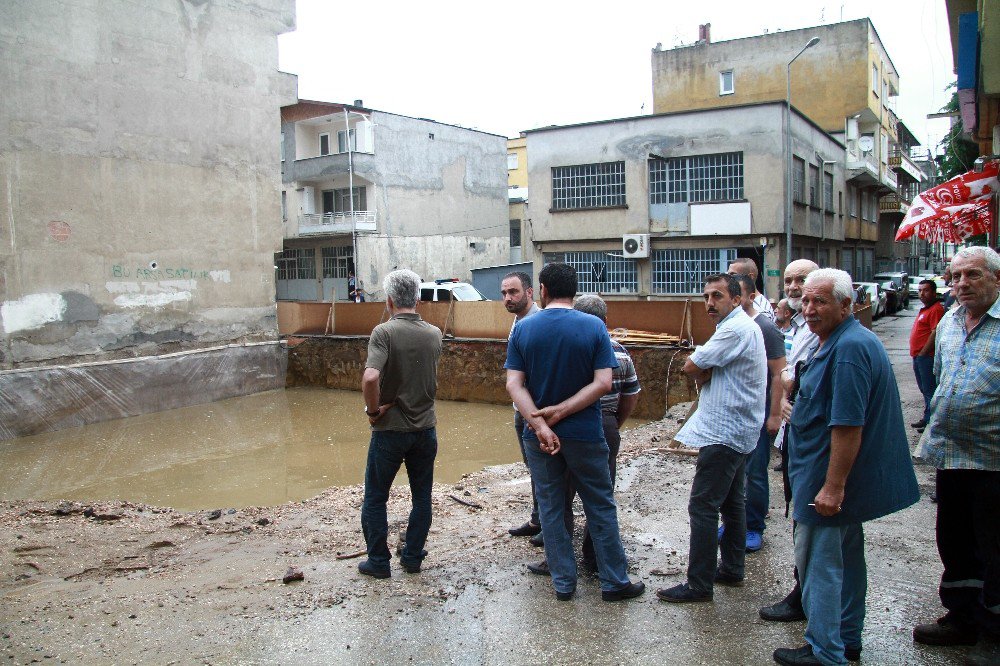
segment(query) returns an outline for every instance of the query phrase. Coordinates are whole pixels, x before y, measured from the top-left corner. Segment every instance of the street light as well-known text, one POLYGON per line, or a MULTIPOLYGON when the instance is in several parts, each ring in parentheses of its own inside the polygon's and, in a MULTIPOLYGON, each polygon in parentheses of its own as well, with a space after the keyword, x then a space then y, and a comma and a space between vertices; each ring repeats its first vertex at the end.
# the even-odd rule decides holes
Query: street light
POLYGON ((793 206, 792 179, 793 179, 792 168, 793 159, 792 152, 791 125, 790 80, 791 64, 808 49, 819 43, 820 39, 814 36, 806 44, 788 63, 786 69, 786 125, 785 129, 786 139, 786 200, 785 223, 786 249, 786 267, 792 260, 792 228, 793 206))

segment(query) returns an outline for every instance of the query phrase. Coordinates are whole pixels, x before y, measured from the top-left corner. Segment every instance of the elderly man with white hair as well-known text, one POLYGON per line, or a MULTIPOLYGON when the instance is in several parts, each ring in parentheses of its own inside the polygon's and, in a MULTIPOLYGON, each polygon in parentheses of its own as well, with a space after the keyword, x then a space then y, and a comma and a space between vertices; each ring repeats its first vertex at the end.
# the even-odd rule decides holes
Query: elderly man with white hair
POLYGON ((809 273, 803 286, 802 313, 811 331, 818 337, 819 347, 797 376, 798 396, 791 413, 788 463, 793 495, 795 556, 802 587, 803 605, 807 618, 806 645, 796 649, 780 648, 773 653, 776 662, 788 665, 810 664, 839 665, 860 657, 867 582, 862 523, 913 505, 920 498, 904 426, 897 385, 886 351, 877 337, 854 318, 851 275, 836 269, 819 269, 809 273))

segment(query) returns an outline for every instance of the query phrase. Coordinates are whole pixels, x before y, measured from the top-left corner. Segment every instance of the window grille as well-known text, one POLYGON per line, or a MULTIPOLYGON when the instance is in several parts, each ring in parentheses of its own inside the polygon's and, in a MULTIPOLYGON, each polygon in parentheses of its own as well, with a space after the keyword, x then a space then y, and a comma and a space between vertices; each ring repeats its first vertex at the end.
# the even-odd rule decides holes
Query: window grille
POLYGON ((559 167, 552 168, 553 210, 581 209, 624 206, 626 202, 625 195, 625 184, 624 161, 559 167))
POLYGON ((276 254, 277 280, 316 279, 315 254, 315 248, 290 248, 276 254))
POLYGON ((805 163, 803 159, 797 157, 793 157, 793 194, 795 202, 805 203, 805 182, 805 163))
POLYGON ((649 159, 650 203, 673 203, 739 200, 744 198, 743 152, 725 153, 674 158, 667 160, 649 159), (667 182, 662 184, 665 177, 667 182))
POLYGON ((347 278, 349 272, 353 266, 353 248, 348 246, 321 247, 322 271, 323 278, 347 278))
POLYGON ((818 207, 819 204, 818 199, 819 171, 815 165, 809 165, 809 205, 813 207, 818 207))
POLYGON ((543 255, 544 263, 562 262, 574 267, 577 271, 578 285, 577 293, 602 293, 606 294, 621 293, 638 293, 638 282, 636 262, 609 251, 588 251, 586 252, 567 252, 547 253, 543 255))
POLYGON ((521 220, 517 219, 509 220, 510 228, 510 247, 521 247, 521 220))
POLYGON ((725 273, 730 263, 736 259, 736 251, 733 247, 723 249, 678 249, 652 250, 652 292, 659 294, 700 294, 703 290, 705 277, 712 274, 725 273))

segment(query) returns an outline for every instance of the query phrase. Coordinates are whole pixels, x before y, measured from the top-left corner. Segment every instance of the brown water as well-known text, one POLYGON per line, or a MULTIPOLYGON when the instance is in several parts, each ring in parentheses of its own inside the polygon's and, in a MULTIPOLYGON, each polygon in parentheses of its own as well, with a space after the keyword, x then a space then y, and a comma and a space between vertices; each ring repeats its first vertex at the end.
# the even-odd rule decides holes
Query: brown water
MULTIPOLYGON (((87 501, 119 499, 187 510, 227 507, 270 506, 311 497, 329 487, 362 484, 370 432, 359 392, 295 387, 196 406, 111 421, 0 442, 0 499, 64 499, 87 501)), ((512 429, 513 409, 509 406, 437 401, 439 451, 435 464, 435 481, 451 483, 486 466, 522 460, 512 429)), ((396 483, 406 482, 402 469, 396 483)))

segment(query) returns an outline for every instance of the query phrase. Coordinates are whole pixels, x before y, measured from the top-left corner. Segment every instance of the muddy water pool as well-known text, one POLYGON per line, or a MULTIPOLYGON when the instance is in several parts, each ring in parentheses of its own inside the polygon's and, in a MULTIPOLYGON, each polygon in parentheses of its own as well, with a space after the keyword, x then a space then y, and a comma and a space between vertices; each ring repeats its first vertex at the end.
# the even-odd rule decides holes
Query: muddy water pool
MULTIPOLYGON (((359 392, 306 388, 290 388, 0 442, 0 499, 126 500, 187 510, 279 504, 311 497, 328 487, 362 484, 370 432, 359 392)), ((504 464, 522 460, 512 429, 513 409, 509 406, 437 401, 439 451, 435 465, 435 481, 450 483, 487 465, 504 464)), ((402 469, 396 483, 406 482, 402 469)))

